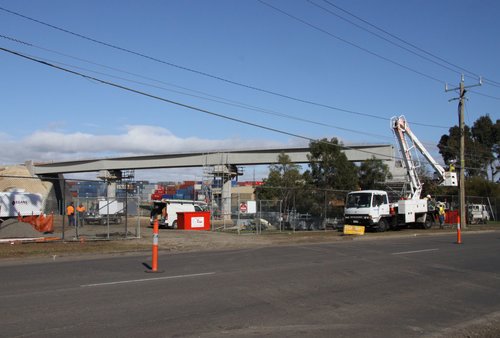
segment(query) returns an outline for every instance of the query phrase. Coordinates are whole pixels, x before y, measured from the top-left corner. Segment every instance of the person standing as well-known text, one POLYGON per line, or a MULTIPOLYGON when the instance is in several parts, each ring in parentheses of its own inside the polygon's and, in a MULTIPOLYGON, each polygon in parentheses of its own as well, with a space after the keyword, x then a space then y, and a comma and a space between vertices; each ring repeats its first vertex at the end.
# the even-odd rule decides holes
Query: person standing
POLYGON ((77 208, 76 207, 77 215, 77 224, 79 227, 83 227, 84 223, 84 216, 86 209, 85 207, 81 202, 77 208))
POLYGON ((438 208, 438 214, 440 226, 441 230, 444 227, 445 213, 444 205, 441 203, 438 208))
POLYGON ((69 226, 75 226, 75 211, 74 204, 72 201, 67 207, 66 213, 67 213, 68 220, 69 226))

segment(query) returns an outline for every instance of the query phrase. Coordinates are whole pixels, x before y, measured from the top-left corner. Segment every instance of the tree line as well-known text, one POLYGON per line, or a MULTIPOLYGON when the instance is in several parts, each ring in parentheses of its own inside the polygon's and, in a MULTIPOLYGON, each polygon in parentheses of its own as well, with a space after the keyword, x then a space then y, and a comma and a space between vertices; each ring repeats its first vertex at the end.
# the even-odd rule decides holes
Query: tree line
POLYGON ((278 163, 269 166, 269 173, 262 186, 257 187, 256 192, 258 198, 266 200, 281 200, 283 210, 289 210, 293 207, 299 211, 319 215, 326 209, 325 205, 333 203, 339 199, 343 200, 346 192, 352 190, 380 188, 387 179, 392 178, 388 166, 380 160, 373 158, 363 162, 358 166, 348 160, 343 151, 343 145, 336 137, 330 140, 325 138, 315 141, 311 141, 309 145, 310 153, 308 157, 308 169, 301 173, 301 167, 291 162, 290 157, 282 152, 278 157, 278 163))
MULTIPOLYGON (((338 200, 343 200, 346 192, 354 190, 367 189, 384 189, 386 181, 392 177, 387 165, 374 157, 357 165, 349 161, 343 151, 344 145, 336 138, 324 139, 309 142, 308 169, 301 173, 301 166, 292 163, 289 156, 282 152, 278 157, 278 163, 269 166, 269 173, 263 184, 256 189, 256 194, 259 199, 272 200, 281 200, 283 210, 288 210, 293 207, 302 212, 307 212, 313 214, 321 214, 327 204, 331 204, 338 200)), ((489 115, 485 115, 478 118, 471 127, 465 125, 465 158, 466 194, 470 196, 478 196, 500 198, 500 120, 492 121, 489 115)), ((446 134, 442 135, 437 146, 442 157, 447 166, 452 170, 459 168, 459 158, 460 130, 458 126, 452 126, 446 134)), ((421 180, 424 184, 423 194, 440 195, 457 195, 459 190, 454 187, 442 187, 433 179, 433 175, 428 171, 422 171, 421 180)))

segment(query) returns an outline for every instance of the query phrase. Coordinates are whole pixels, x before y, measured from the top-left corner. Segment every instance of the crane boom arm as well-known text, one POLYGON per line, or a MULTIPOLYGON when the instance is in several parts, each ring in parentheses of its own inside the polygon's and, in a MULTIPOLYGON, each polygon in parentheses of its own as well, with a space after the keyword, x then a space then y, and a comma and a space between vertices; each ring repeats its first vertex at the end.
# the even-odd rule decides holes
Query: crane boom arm
POLYGON ((410 184, 412 187, 412 199, 419 199, 423 186, 418 177, 417 169, 411 155, 411 149, 406 139, 405 135, 410 139, 413 144, 427 160, 438 174, 442 185, 449 186, 457 186, 458 184, 455 172, 447 172, 430 154, 411 130, 404 116, 400 116, 391 118, 391 126, 398 141, 400 150, 403 157, 403 160, 410 179, 410 184))

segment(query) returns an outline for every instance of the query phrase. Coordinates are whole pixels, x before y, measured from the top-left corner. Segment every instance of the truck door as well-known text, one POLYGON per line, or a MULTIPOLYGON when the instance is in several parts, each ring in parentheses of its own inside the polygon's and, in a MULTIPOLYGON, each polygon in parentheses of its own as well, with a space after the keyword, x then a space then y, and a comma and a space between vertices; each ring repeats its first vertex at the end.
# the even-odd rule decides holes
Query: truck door
POLYGON ((387 195, 385 194, 381 195, 380 194, 382 202, 380 206, 380 215, 389 215, 390 213, 390 209, 387 195))
POLYGON ((389 213, 389 206, 387 198, 387 195, 383 194, 375 194, 373 195, 372 208, 372 215, 374 219, 378 220, 381 216, 388 215, 389 213))

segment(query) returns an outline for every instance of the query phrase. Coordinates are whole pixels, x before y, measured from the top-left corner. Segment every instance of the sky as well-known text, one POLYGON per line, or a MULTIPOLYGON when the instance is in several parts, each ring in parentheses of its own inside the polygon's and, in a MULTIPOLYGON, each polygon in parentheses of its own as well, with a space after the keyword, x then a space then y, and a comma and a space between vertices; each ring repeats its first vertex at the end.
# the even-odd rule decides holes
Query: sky
MULTIPOLYGON (((456 92, 445 92, 445 83, 451 89, 457 87, 463 73, 466 86, 478 84, 480 75, 484 85, 468 89, 464 122, 470 125, 480 116, 487 114, 493 119, 500 119, 500 47, 498 43, 500 2, 493 0, 373 0, 240 0, 128 1, 0 0, 0 112, 2 119, 0 134, 0 164, 16 164, 31 160, 42 162, 139 155, 305 146, 312 140, 336 137, 345 144, 395 144, 389 121, 392 116, 405 115, 413 131, 435 157, 441 162, 436 146, 441 136, 458 123, 456 92), (43 64, 36 60, 95 78, 91 79, 43 64)), ((183 181, 201 178, 201 169, 136 171, 136 179, 183 181)), ((260 179, 268 175, 265 167, 245 168, 245 179, 260 179)))

